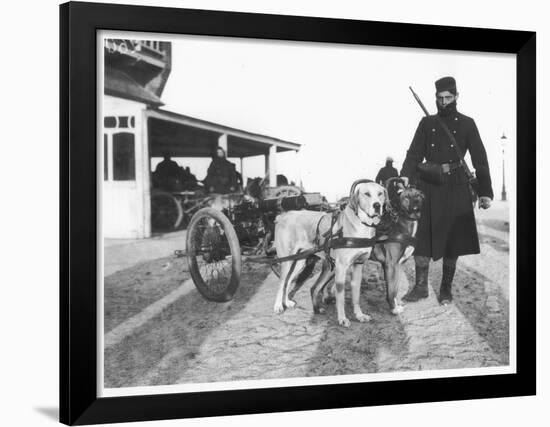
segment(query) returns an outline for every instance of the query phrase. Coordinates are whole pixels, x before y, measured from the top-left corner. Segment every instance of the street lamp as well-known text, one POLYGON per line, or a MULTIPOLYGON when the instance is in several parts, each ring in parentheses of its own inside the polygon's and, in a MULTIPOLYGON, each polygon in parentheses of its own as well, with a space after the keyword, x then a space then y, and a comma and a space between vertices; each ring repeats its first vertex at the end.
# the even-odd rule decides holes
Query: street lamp
POLYGON ((507 200, 506 196, 505 179, 505 146, 507 137, 505 135, 503 131, 503 134, 501 138, 502 152, 502 172, 503 170, 502 179, 502 189, 501 198, 502 202, 507 200))

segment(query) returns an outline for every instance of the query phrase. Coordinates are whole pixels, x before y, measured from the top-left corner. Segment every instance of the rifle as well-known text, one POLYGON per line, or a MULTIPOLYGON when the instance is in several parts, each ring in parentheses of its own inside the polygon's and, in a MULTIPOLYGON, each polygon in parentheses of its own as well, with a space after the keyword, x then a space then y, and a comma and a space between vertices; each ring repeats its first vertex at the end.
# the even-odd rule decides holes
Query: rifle
POLYGON ((413 95, 415 99, 425 114, 426 116, 430 116, 429 112, 428 111, 417 94, 414 91, 410 85, 409 88, 413 95))
MULTIPOLYGON (((463 169, 466 174, 472 195, 474 202, 474 204, 477 199, 478 187, 478 183, 477 179, 473 173, 472 173, 464 159, 464 157, 453 135, 445 124, 438 115, 434 116, 449 138, 451 142, 451 145, 455 150, 460 160, 461 165, 463 169)), ((424 105, 419 97, 412 88, 410 85, 409 88, 417 102, 427 117, 431 116, 428 111, 424 105)))

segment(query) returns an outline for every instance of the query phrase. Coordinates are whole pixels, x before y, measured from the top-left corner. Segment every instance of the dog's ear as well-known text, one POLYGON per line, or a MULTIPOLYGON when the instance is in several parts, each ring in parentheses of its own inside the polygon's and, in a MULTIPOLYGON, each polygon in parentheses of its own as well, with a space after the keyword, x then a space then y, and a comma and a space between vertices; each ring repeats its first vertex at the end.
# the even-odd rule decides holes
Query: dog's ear
POLYGON ((387 211, 391 211, 392 207, 391 201, 390 199, 388 190, 384 187, 384 197, 383 210, 382 214, 383 214, 387 211))
POLYGON ((358 197, 359 199, 358 191, 355 191, 353 195, 349 198, 348 205, 351 208, 355 215, 359 214, 358 213, 359 202, 358 197))
POLYGON ((397 190, 397 194, 401 194, 405 189, 404 183, 401 181, 400 181, 396 184, 397 190))

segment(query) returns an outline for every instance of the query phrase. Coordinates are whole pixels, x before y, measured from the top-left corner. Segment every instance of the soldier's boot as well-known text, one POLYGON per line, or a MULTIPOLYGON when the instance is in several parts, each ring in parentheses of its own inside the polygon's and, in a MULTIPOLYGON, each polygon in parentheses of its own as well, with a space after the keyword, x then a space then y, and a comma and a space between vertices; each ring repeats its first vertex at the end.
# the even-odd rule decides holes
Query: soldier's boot
POLYGON ((428 257, 415 256, 415 277, 416 275, 415 285, 411 291, 406 294, 403 298, 404 301, 409 302, 415 302, 421 299, 427 298, 429 294, 428 287, 429 259, 428 257))
POLYGON ((447 305, 451 303, 453 298, 452 293, 452 284, 454 276, 456 269, 456 264, 457 258, 444 258, 443 263, 443 267, 442 278, 439 297, 439 301, 441 305, 447 305))

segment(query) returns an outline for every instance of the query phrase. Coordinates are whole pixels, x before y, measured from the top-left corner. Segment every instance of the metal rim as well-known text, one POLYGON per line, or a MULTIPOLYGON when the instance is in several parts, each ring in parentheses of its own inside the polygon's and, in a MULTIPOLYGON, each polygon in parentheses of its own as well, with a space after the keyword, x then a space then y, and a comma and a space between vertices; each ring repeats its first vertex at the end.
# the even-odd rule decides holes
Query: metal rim
POLYGON ((232 298, 239 284, 241 269, 241 256, 239 243, 233 227, 228 218, 220 212, 211 208, 204 208, 197 212, 193 217, 188 229, 187 242, 189 266, 192 277, 196 287, 206 299, 219 302, 227 301, 232 298))

